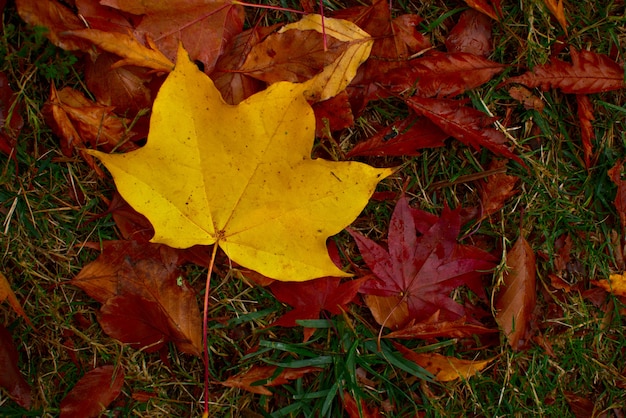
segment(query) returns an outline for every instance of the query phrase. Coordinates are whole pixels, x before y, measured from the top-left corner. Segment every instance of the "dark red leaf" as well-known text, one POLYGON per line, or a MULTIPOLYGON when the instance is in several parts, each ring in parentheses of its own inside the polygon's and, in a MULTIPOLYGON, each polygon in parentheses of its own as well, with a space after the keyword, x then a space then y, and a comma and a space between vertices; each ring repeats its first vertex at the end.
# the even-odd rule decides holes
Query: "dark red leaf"
POLYGON ((0 72, 0 152, 10 155, 17 162, 15 152, 16 140, 24 125, 24 121, 21 115, 22 109, 21 101, 16 102, 16 96, 14 92, 10 87, 8 78, 4 72, 0 72))
POLYGON ((434 52, 429 55, 408 61, 406 66, 387 72, 381 82, 384 86, 389 86, 390 90, 398 93, 406 91, 415 91, 415 94, 421 97, 449 97, 458 95, 473 89, 491 80, 493 76, 503 71, 506 66, 489 60, 480 56, 462 52, 452 53, 444 53, 434 52))
POLYGON ((60 418, 85 417, 83 418, 98 417, 120 393, 124 382, 124 371, 120 368, 116 368, 112 365, 106 365, 92 370, 83 376, 61 402, 60 407, 60 418))
POLYGON ((446 39, 446 47, 449 53, 457 53, 461 52, 486 57, 493 52, 492 21, 485 14, 472 10, 467 10, 461 14, 458 22, 452 29, 446 39))
POLYGON ((484 296, 484 290, 481 279, 482 275, 494 267, 494 257, 478 248, 459 245, 457 241, 460 230, 460 211, 444 208, 441 218, 421 236, 416 235, 416 225, 406 197, 402 197, 398 202, 391 219, 388 236, 388 250, 355 231, 349 230, 350 234, 354 237, 364 260, 379 280, 371 280, 361 287, 361 292, 372 295, 397 298, 408 305, 409 320, 424 321, 439 311, 441 320, 455 320, 466 315, 465 308, 450 298, 451 291, 465 284, 478 295, 484 296))
POLYGON ((233 376, 221 383, 223 386, 240 388, 256 394, 271 396, 272 392, 267 389, 267 386, 279 386, 284 384, 291 380, 299 378, 309 373, 324 370, 318 367, 286 368, 281 371, 277 366, 254 366, 246 371, 233 376))
MULTIPOLYGON (((352 302, 362 284, 364 279, 346 281, 342 284, 340 278, 327 277, 303 282, 287 282, 277 281, 268 286, 278 300, 295 308, 288 312, 275 321, 272 325, 291 327, 297 326, 296 320, 311 319, 319 319, 322 311, 326 311, 333 315, 340 314, 343 310, 347 310, 347 305, 352 302)), ((305 328, 304 341, 308 340, 315 329, 305 328)))
POLYGON ((506 145, 507 139, 502 132, 490 126, 495 120, 484 113, 472 108, 463 105, 464 102, 445 99, 431 99, 414 96, 405 100, 408 105, 419 114, 428 118, 447 134, 476 149, 484 147, 497 154, 521 162, 520 158, 514 154, 506 145))
POLYGON ((495 20, 499 21, 500 17, 502 14, 500 0, 465 0, 466 3, 472 8, 490 17, 495 20))
POLYGON ((495 319, 507 338, 510 346, 515 350, 526 348, 529 342, 531 316, 534 310, 536 302, 536 262, 534 252, 524 237, 520 236, 511 250, 507 254, 507 269, 503 274, 502 287, 499 291, 495 301, 495 307, 497 311, 495 319))
POLYGON ((570 407, 571 411, 576 418, 591 418, 598 415, 594 415, 597 411, 595 407, 595 403, 587 396, 582 396, 578 395, 573 392, 569 391, 564 391, 564 395, 567 402, 570 407))
POLYGON ((18 367, 18 352, 15 346, 10 332, 0 323, 0 386, 6 390, 11 399, 24 408, 30 409, 32 402, 32 393, 31 388, 22 375, 18 367))
POLYGON ((558 88, 564 93, 587 94, 623 89, 625 85, 624 80, 624 71, 622 67, 606 55, 584 50, 580 51, 570 48, 572 63, 568 63, 555 58, 548 64, 537 66, 531 71, 520 76, 509 78, 505 83, 519 83, 531 87, 539 87, 545 91, 554 88, 558 88))
POLYGON ((622 231, 626 231, 626 181, 622 179, 622 172, 625 160, 621 160, 617 161, 615 165, 609 170, 608 169, 608 174, 611 180, 617 187, 617 191, 616 196, 614 202, 616 209, 620 217, 621 227, 622 225, 622 231))
POLYGON ((354 125, 354 119, 348 95, 344 89, 339 94, 325 101, 317 102, 312 105, 316 119, 316 136, 320 137, 324 137, 328 136, 328 131, 332 132, 351 127, 354 125))
POLYGON ((444 140, 450 136, 444 132, 436 125, 427 118, 412 117, 403 119, 380 131, 367 140, 359 143, 346 155, 349 158, 359 156, 404 156, 419 155, 418 149, 431 148, 439 147, 444 145, 444 140))

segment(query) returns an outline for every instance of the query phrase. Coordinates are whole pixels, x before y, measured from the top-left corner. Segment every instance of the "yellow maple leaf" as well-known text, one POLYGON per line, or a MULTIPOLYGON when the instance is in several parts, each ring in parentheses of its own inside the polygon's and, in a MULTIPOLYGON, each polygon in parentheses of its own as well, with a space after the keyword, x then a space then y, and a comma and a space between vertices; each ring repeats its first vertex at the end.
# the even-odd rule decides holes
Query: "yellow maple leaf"
POLYGON ((611 274, 608 281, 604 279, 597 281, 592 279, 591 283, 602 288, 611 293, 617 296, 626 296, 626 273, 622 274, 611 274))
MULTIPOLYGON (((377 169, 358 162, 333 162, 310 157, 314 139, 315 121, 313 112, 304 95, 322 96, 320 83, 314 80, 300 84, 279 81, 235 106, 226 104, 211 80, 196 68, 182 48, 178 52, 176 67, 161 87, 154 104, 147 144, 141 149, 124 154, 107 154, 89 151, 103 162, 113 176, 119 191, 130 204, 150 220, 155 230, 153 241, 183 249, 196 244, 218 244, 233 261, 275 279, 301 281, 324 276, 348 276, 333 264, 326 250, 325 239, 339 232, 353 221, 366 205, 378 182, 392 173, 393 169, 377 169)), ((370 52, 353 60, 354 50, 342 58, 347 66, 336 69, 333 77, 345 78, 345 74, 353 73, 370 52)), ((363 41, 355 47, 371 47, 371 42, 363 41)), ((340 81, 337 88, 346 87, 340 81)))

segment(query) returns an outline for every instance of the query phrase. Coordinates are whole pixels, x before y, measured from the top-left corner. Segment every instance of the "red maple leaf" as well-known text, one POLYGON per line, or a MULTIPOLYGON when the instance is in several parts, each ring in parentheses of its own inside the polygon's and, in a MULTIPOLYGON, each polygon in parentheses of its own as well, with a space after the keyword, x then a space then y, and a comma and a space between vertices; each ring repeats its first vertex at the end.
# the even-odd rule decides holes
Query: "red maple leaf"
POLYGON ((461 225, 460 210, 451 210, 445 206, 441 216, 429 227, 422 213, 411 208, 406 197, 402 197, 398 202, 391 219, 388 235, 388 250, 357 232, 349 230, 350 234, 354 237, 364 260, 379 280, 371 280, 361 287, 360 291, 365 294, 398 298, 408 305, 408 320, 423 321, 439 311, 439 319, 444 320, 455 320, 466 315, 465 308, 450 297, 450 293, 459 286, 466 285, 476 294, 484 297, 484 291, 481 280, 484 273, 495 267, 493 256, 477 247, 461 245, 457 243, 461 225), (421 218, 421 222, 416 222, 414 217, 421 218), (419 237, 416 232, 423 233, 419 237))

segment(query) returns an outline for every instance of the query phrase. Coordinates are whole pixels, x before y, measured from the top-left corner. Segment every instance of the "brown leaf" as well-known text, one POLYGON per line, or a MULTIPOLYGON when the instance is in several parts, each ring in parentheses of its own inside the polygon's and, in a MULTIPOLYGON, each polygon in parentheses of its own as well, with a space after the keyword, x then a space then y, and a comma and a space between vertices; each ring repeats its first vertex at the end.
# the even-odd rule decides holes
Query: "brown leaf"
POLYGON ((489 176, 480 182, 479 192, 481 201, 482 213, 483 218, 495 213, 500 210, 508 199, 518 193, 516 186, 519 180, 517 176, 506 175, 506 168, 508 160, 500 159, 491 161, 489 167, 489 171, 503 169, 505 170, 489 176))
POLYGON ((611 180, 617 187, 617 193, 614 201, 615 207, 620 217, 620 221, 622 229, 622 232, 626 232, 626 181, 622 179, 622 172, 624 164, 624 159, 617 161, 613 167, 607 172, 611 180))
POLYGON ((530 324, 531 317, 536 303, 536 262, 534 252, 524 237, 520 236, 507 255, 507 262, 508 270, 503 273, 503 283, 495 301, 495 307, 497 311, 495 319, 507 338, 510 346, 515 350, 523 349, 529 342, 530 324))
POLYGON ((347 412, 349 418, 382 418, 383 416, 380 412, 378 408, 375 407, 370 409, 367 406, 364 399, 359 399, 359 406, 355 399, 346 391, 344 390, 342 398, 344 410, 347 412))
POLYGON ((83 418, 98 417, 120 393, 124 382, 124 371, 120 368, 116 368, 112 365, 106 365, 94 369, 83 376, 61 402, 60 407, 60 418, 85 417, 83 418))
POLYGON ((398 329, 404 326, 410 321, 409 307, 406 299, 400 296, 382 296, 366 294, 362 297, 370 310, 375 320, 379 325, 392 329, 398 329))
POLYGON ((510 96, 514 99, 522 103, 525 109, 533 109, 542 112, 545 106, 543 100, 536 96, 529 90, 524 87, 520 86, 515 86, 508 89, 508 91, 510 96))
POLYGON ((138 347, 150 346, 154 349, 168 341, 173 341, 181 351, 198 356, 201 352, 201 317, 194 290, 184 281, 184 274, 177 266, 184 261, 181 252, 162 245, 129 241, 105 241, 103 252, 97 260, 85 266, 77 276, 71 280, 71 284, 78 286, 96 300, 104 304, 100 321, 103 328, 114 337, 138 347))
POLYGON ((573 392, 569 391, 564 391, 564 395, 567 402, 573 414, 576 418, 591 418, 595 417, 596 410, 594 401, 588 398, 590 396, 582 396, 578 395, 573 392))
POLYGON ((592 144, 595 139, 595 133, 592 125, 592 121, 595 120, 593 104, 587 95, 576 94, 578 119, 580 124, 582 145, 586 169, 590 169, 594 163, 593 146, 592 144))
POLYGON ((452 29, 448 35, 445 42, 448 53, 467 53, 479 56, 487 57, 493 52, 492 21, 484 14, 470 9, 462 13, 457 23, 452 29))
POLYGON ((32 393, 31 388, 20 372, 18 366, 18 352, 15 346, 10 332, 0 323, 0 387, 5 389, 10 397, 19 405, 29 410, 32 403, 32 393))
POLYGON ((86 83, 89 90, 96 98, 98 103, 108 106, 113 106, 119 114, 137 114, 140 110, 149 108, 152 103, 152 93, 148 85, 153 78, 147 69, 129 66, 112 68, 117 59, 115 55, 108 53, 98 54, 96 61, 87 60, 84 74, 86 83))
POLYGON ((299 378, 309 373, 322 371, 324 369, 317 367, 287 368, 281 370, 276 366, 254 366, 246 371, 230 377, 225 381, 220 383, 224 386, 240 388, 253 393, 269 396, 273 394, 266 386, 279 386, 284 384, 291 380, 299 378))
POLYGON ((464 379, 466 380, 475 375, 486 367, 493 359, 484 360, 480 361, 476 360, 466 360, 453 357, 444 356, 436 353, 416 353, 400 344, 394 343, 394 345, 406 359, 414 362, 435 376, 435 379, 442 382, 452 381, 458 379, 464 379))
POLYGON ((18 137, 24 125, 24 121, 21 115, 22 109, 22 105, 20 101, 16 101, 17 96, 10 86, 8 78, 4 72, 0 72, 0 151, 8 155, 12 155, 12 158, 16 161, 16 155, 14 149, 16 145, 18 137))
POLYGON ((624 71, 621 66, 605 55, 583 50, 579 52, 572 47, 570 51, 572 64, 553 58, 549 64, 536 66, 532 71, 516 77, 509 78, 505 83, 519 83, 531 87, 539 87, 545 91, 554 88, 559 88, 563 93, 588 94, 617 90, 624 88, 624 71))
POLYGON ((89 42, 79 39, 70 39, 60 36, 60 33, 70 30, 77 30, 86 28, 83 21, 68 8, 55 0, 16 0, 17 11, 22 19, 32 26, 43 26, 49 30, 44 34, 53 44, 67 50, 82 50, 86 51, 90 46, 89 42))

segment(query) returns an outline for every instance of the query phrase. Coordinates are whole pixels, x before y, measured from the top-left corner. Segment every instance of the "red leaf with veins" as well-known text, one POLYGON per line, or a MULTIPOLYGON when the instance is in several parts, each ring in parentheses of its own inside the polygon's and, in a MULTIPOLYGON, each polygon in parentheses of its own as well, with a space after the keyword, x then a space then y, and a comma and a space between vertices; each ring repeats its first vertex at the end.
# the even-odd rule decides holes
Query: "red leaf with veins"
POLYGON ((415 94, 422 97, 448 97, 458 95, 473 89, 491 80, 493 76, 503 71, 506 66, 489 60, 480 56, 462 52, 452 53, 444 53, 434 52, 427 56, 409 61, 405 67, 390 71, 385 75, 381 82, 395 92, 411 91, 415 90, 415 94))
MULTIPOLYGON (((319 319, 322 311, 328 311, 331 315, 336 315, 347 309, 347 305, 352 302, 361 286, 366 279, 350 280, 342 283, 340 278, 327 277, 303 282, 287 282, 277 281, 268 286, 278 300, 295 308, 285 314, 272 324, 287 327, 299 326, 295 320, 308 319, 319 319)), ((304 341, 308 340, 315 330, 311 328, 304 328, 304 341)))
POLYGON ((502 132, 490 126, 495 119, 476 109, 464 106, 464 102, 446 99, 433 99, 414 96, 404 100, 416 112, 428 118, 442 130, 465 144, 477 149, 484 147, 496 154, 522 162, 506 145, 507 139, 502 132))
POLYGON ((380 296, 400 298, 408 304, 409 320, 424 321, 439 311, 440 320, 455 320, 466 315, 465 308, 450 298, 450 293, 459 286, 466 285, 476 294, 484 297, 484 290, 481 279, 484 272, 495 267, 493 256, 475 247, 461 245, 457 243, 461 225, 460 210, 451 210, 445 207, 441 215, 433 225, 420 236, 415 235, 417 230, 412 211, 405 196, 398 201, 392 216, 389 228, 387 250, 357 232, 349 230, 350 234, 354 237, 364 260, 379 280, 371 280, 360 288, 362 293, 380 296))
POLYGON ((545 91, 554 88, 559 88, 564 93, 587 94, 623 89, 626 85, 624 81, 624 70, 621 66, 605 55, 584 50, 578 51, 572 48, 570 52, 572 60, 571 64, 555 58, 548 64, 537 66, 531 71, 520 76, 509 78, 505 83, 519 83, 531 87, 539 87, 545 91))

